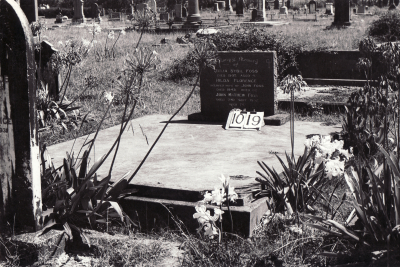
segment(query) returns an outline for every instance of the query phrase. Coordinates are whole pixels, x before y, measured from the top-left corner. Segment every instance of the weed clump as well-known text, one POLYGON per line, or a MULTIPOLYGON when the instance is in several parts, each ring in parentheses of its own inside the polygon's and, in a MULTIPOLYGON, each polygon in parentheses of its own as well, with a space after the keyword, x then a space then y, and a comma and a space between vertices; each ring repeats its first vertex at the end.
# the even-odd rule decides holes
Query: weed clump
POLYGON ((395 11, 391 11, 384 14, 377 20, 371 23, 371 25, 368 30, 368 35, 376 38, 381 41, 396 41, 400 39, 400 14, 395 11))

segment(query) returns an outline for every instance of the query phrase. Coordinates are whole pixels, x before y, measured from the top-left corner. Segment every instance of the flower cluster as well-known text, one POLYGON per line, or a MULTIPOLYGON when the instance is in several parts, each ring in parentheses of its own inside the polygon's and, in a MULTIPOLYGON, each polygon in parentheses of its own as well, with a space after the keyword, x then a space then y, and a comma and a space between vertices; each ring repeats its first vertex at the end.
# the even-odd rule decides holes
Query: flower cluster
POLYGON ((351 159, 352 155, 348 150, 342 148, 344 143, 342 140, 336 140, 332 141, 331 135, 324 136, 318 135, 314 135, 313 137, 309 138, 305 142, 305 146, 309 148, 315 147, 316 151, 314 159, 314 162, 317 166, 323 162, 325 163, 325 173, 328 178, 337 177, 343 175, 345 160, 351 159))
POLYGON ((230 186, 230 177, 225 177, 222 173, 220 178, 221 182, 221 185, 215 187, 211 193, 207 191, 204 195, 204 198, 196 208, 195 206, 196 212, 193 216, 193 218, 198 220, 200 227, 197 231, 204 231, 205 235, 211 238, 218 233, 218 228, 215 224, 216 221, 222 222, 222 215, 224 212, 221 208, 223 203, 227 202, 229 206, 229 201, 235 202, 237 200, 238 196, 233 187, 230 186), (214 215, 212 216, 210 215, 210 211, 206 209, 206 204, 209 204, 210 202, 219 206, 214 208, 214 215))

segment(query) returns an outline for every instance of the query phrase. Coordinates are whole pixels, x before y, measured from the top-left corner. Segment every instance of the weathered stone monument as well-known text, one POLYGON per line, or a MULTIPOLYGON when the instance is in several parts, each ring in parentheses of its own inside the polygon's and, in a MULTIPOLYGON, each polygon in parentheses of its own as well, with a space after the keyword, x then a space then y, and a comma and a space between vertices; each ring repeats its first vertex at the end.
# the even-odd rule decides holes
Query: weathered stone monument
POLYGON ((316 2, 313 0, 311 0, 308 5, 309 13, 312 14, 316 12, 316 2))
POLYGON ((0 4, 0 36, 4 36, 0 40, 0 187, 0 230, 6 232, 7 222, 10 227, 31 226, 37 230, 41 229, 43 221, 42 215, 40 165, 37 129, 37 115, 35 103, 36 95, 36 62, 35 64, 33 38, 28 19, 18 4, 13 0, 2 0, 0 4))
POLYGON ((148 5, 149 8, 155 13, 157 13, 157 5, 156 0, 149 0, 148 5))
POLYGON ((236 14, 240 16, 244 15, 243 14, 244 4, 244 0, 237 0, 236 9, 236 14))
POLYGON ((357 13, 360 14, 365 14, 366 12, 366 8, 369 8, 367 6, 363 5, 359 5, 358 8, 357 13))
POLYGON ((288 15, 288 11, 286 6, 283 6, 279 8, 280 12, 279 14, 282 15, 286 15, 287 16, 288 15))
POLYGON ((219 12, 219 8, 218 3, 214 3, 214 10, 212 11, 216 12, 219 12))
POLYGON ((63 21, 62 16, 63 18, 62 14, 57 14, 56 17, 55 23, 63 23, 63 21))
POLYGON ((279 0, 275 0, 274 3, 274 8, 275 10, 279 10, 280 6, 280 1, 279 0))
POLYGON ((74 0, 74 16, 72 20, 72 22, 77 23, 84 23, 86 20, 83 9, 84 1, 82 0, 74 0))
POLYGON ((180 4, 176 4, 175 7, 175 16, 174 20, 176 21, 180 21, 178 22, 182 21, 182 5, 180 4))
POLYGON ((225 8, 225 1, 217 1, 219 9, 222 10, 226 9, 225 8))
POLYGON ((333 3, 328 3, 327 1, 326 6, 326 13, 324 13, 328 15, 332 15, 334 14, 333 11, 333 3))
POLYGON ((182 8, 182 17, 186 18, 187 16, 187 9, 184 5, 182 8))
POLYGON ((99 7, 97 3, 93 3, 91 7, 91 15, 93 20, 94 18, 95 22, 99 22, 99 23, 101 22, 100 11, 99 7))
POLYGON ((231 0, 225 0, 225 10, 228 11, 232 12, 233 10, 231 3, 231 0))
POLYGON ((38 21, 38 7, 37 0, 20 0, 16 2, 19 2, 20 7, 23 11, 29 23, 31 23, 35 21, 38 21))
POLYGON ((166 13, 160 13, 160 21, 169 21, 169 13, 165 12, 166 13))
POLYGON ((265 0, 257 0, 257 14, 256 21, 265 21, 266 19, 265 4, 265 0))
POLYGON ((248 111, 254 111, 264 112, 265 116, 274 115, 276 110, 275 95, 277 70, 276 65, 276 52, 219 52, 220 63, 216 66, 215 70, 207 69, 203 71, 200 80, 201 113, 189 115, 189 120, 226 120, 230 110, 234 108, 245 109, 248 111))
POLYGON ((335 8, 334 21, 332 25, 337 26, 348 26, 352 23, 350 23, 351 17, 350 0, 336 0, 335 3, 335 8))
POLYGON ((186 24, 185 22, 185 27, 198 27, 201 22, 201 17, 199 11, 199 5, 198 0, 189 0, 188 3, 188 14, 186 24))

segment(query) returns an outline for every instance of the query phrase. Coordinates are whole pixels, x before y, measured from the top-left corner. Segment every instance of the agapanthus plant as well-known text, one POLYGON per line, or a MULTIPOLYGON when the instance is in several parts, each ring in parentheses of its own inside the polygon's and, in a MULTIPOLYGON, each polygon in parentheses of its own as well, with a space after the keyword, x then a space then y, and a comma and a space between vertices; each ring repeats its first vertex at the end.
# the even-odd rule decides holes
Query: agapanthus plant
POLYGON ((219 241, 221 241, 222 231, 222 215, 225 211, 222 211, 222 205, 225 204, 227 205, 230 216, 231 224, 231 230, 233 233, 233 223, 229 205, 230 202, 234 202, 239 198, 233 187, 230 186, 230 176, 225 177, 222 173, 220 178, 221 184, 215 187, 213 191, 209 192, 205 192, 204 198, 196 208, 196 213, 192 216, 199 221, 200 226, 197 230, 212 239, 216 234, 219 234, 219 241), (219 206, 219 208, 214 208, 214 215, 212 216, 210 215, 210 211, 206 210, 206 204, 211 204, 209 203, 219 206), (218 220, 220 223, 220 229, 215 225, 218 220))
POLYGON ((340 177, 343 175, 345 166, 345 161, 350 159, 353 155, 346 149, 343 149, 344 141, 342 140, 332 140, 330 135, 323 136, 319 135, 315 135, 306 140, 304 144, 309 149, 315 147, 314 162, 315 166, 319 166, 321 163, 325 163, 325 176, 330 179, 333 177, 340 177))

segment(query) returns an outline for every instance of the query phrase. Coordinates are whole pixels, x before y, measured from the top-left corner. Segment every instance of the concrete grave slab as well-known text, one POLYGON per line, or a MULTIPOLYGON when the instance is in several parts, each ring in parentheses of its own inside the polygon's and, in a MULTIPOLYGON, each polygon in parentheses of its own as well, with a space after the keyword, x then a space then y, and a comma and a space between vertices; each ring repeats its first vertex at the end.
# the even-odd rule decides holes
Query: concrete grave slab
MULTIPOLYGON (((275 151, 281 157, 285 157, 285 151, 290 151, 290 123, 280 126, 265 126, 259 131, 249 131, 245 132, 224 130, 221 124, 205 124, 189 122, 186 117, 178 116, 170 124, 141 169, 131 183, 137 185, 148 186, 163 189, 197 191, 212 190, 219 182, 218 177, 222 174, 232 176, 231 185, 239 189, 258 184, 254 179, 259 168, 257 161, 261 161, 281 171, 280 163, 274 155, 275 151)), ((160 132, 165 123, 169 119, 169 115, 152 115, 131 120, 132 127, 123 134, 120 148, 112 174, 112 180, 120 178, 129 170, 134 171, 160 132)), ((327 134, 341 130, 341 126, 324 126, 320 123, 312 122, 295 122, 295 153, 298 157, 303 153, 306 136, 310 134, 327 134)), ((90 156, 92 163, 106 153, 116 138, 120 126, 116 126, 100 131, 95 147, 90 156)), ((73 140, 55 145, 48 148, 50 154, 54 161, 56 167, 60 166, 67 152, 71 151, 73 140)), ((100 178, 106 176, 112 157, 111 155, 97 173, 100 178)), ((86 137, 82 137, 77 139, 73 150, 76 156, 86 137)))

